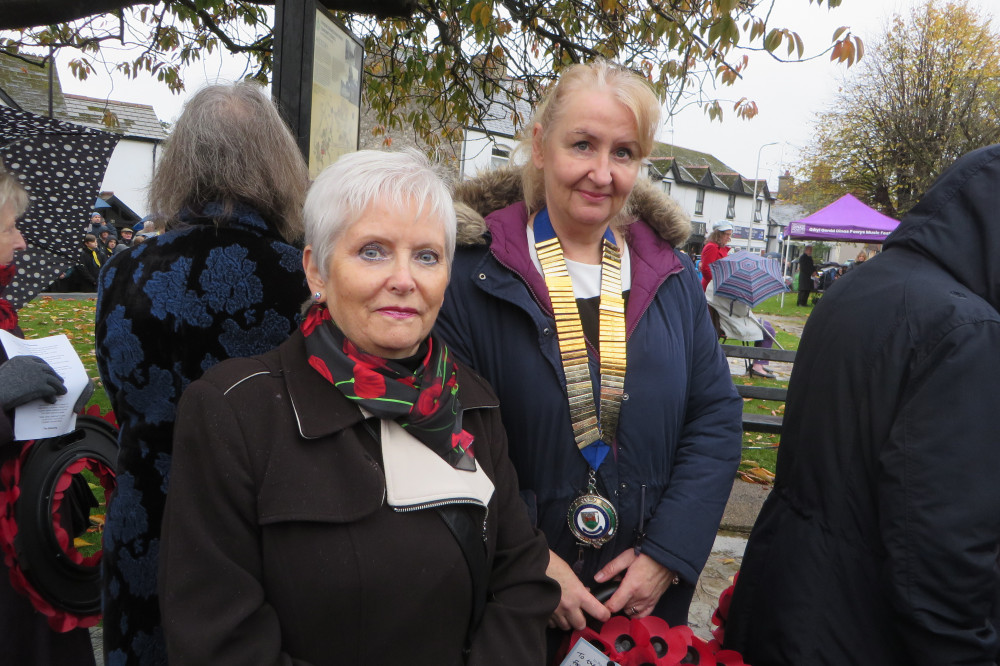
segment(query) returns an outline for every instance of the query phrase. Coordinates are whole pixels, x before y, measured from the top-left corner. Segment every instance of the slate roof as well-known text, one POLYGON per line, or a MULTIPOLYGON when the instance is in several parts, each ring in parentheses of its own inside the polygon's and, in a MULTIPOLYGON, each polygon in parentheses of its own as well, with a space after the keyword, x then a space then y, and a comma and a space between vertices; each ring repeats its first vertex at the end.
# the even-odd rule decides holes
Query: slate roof
POLYGON ((469 129, 482 130, 488 134, 513 138, 530 121, 533 107, 524 100, 516 99, 513 105, 505 100, 491 100, 481 127, 469 127, 469 129), (515 113, 517 117, 517 122, 515 127, 515 113))
POLYGON ((92 98, 77 95, 65 94, 66 113, 61 119, 87 126, 124 135, 125 137, 158 140, 165 140, 167 136, 153 108, 149 105, 92 98), (118 125, 109 126, 104 121, 104 117, 107 112, 113 113, 118 125))
MULTIPOLYGON (((41 57, 23 56, 27 61, 0 53, 0 103, 43 116, 48 116, 48 93, 49 87, 48 66, 41 57)), ((53 115, 60 119, 64 117, 65 109, 58 73, 53 78, 53 115)))
MULTIPOLYGON (((693 184, 718 190, 753 196, 754 180, 746 178, 710 154, 664 143, 656 142, 652 153, 648 160, 651 170, 661 177, 673 173, 675 182, 693 184)), ((758 183, 758 192, 769 199, 773 199, 765 179, 760 179, 758 183)))
POLYGON ((710 154, 680 146, 655 141, 653 150, 650 157, 652 162, 659 158, 674 158, 679 165, 686 167, 710 167, 713 172, 718 174, 725 173, 736 173, 736 169, 730 167, 717 158, 710 154))
MULTIPOLYGON (((62 93, 58 73, 53 78, 53 115, 58 119, 124 135, 129 138, 164 140, 168 137, 160 123, 153 108, 149 105, 98 99, 62 93), (118 127, 110 127, 102 121, 106 110, 114 114, 118 123, 118 127)), ((49 84, 47 63, 38 57, 24 56, 29 62, 0 53, 0 103, 44 116, 48 116, 48 100, 49 84)))

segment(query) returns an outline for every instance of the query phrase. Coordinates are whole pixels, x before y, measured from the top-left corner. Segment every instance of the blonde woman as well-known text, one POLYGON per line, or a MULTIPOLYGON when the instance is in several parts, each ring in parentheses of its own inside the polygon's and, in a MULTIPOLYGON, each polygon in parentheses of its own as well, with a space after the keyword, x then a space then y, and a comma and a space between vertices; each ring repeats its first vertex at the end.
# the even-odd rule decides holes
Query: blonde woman
POLYGON ((522 146, 530 158, 522 171, 495 172, 460 187, 456 197, 470 206, 459 228, 460 244, 438 329, 458 357, 483 375, 498 393, 513 460, 529 512, 547 537, 550 550, 549 576, 561 583, 562 599, 549 624, 560 632, 585 626, 588 616, 602 621, 619 611, 636 618, 655 614, 673 624, 685 624, 694 585, 711 548, 739 459, 742 408, 710 323, 699 278, 689 258, 678 250, 690 233, 690 222, 677 205, 640 178, 640 162, 651 153, 660 103, 645 80, 620 66, 601 61, 569 68, 537 109, 522 146), (614 582, 618 589, 603 603, 595 587, 614 582))

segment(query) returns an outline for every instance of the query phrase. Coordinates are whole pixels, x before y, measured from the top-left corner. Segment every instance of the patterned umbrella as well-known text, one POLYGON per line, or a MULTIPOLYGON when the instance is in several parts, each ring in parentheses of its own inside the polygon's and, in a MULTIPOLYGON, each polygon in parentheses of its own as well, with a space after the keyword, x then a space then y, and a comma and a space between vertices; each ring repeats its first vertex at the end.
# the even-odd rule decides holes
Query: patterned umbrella
POLYGON ((786 290, 777 260, 742 251, 720 259, 710 265, 716 294, 741 301, 753 307, 767 299, 786 290))
POLYGON ((0 157, 8 170, 14 173, 31 197, 26 214, 18 223, 28 247, 26 251, 15 257, 17 272, 5 294, 15 308, 20 308, 48 286, 80 259, 84 226, 100 188, 111 154, 119 139, 117 135, 0 106, 0 157))

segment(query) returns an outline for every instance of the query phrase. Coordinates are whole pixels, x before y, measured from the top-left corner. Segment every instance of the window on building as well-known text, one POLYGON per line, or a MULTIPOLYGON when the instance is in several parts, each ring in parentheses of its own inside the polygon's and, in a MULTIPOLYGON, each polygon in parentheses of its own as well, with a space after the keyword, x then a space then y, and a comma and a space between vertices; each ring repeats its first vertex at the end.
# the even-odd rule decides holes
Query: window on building
POLYGON ((730 193, 728 197, 728 200, 726 216, 727 219, 735 219, 735 210, 736 198, 735 194, 730 193))
POLYGON ((692 236, 705 236, 706 232, 706 223, 702 222, 692 222, 692 236))
POLYGON ((763 199, 757 199, 755 203, 754 222, 760 222, 761 220, 762 203, 763 199))
POLYGON ((703 214, 705 195, 705 189, 700 187, 697 191, 695 209, 695 215, 701 215, 703 214))
POLYGON ((670 195, 671 191, 671 187, 672 183, 670 181, 664 180, 662 182, 661 180, 662 187, 665 194, 670 195))
POLYGON ((491 157, 491 168, 500 168, 505 166, 508 164, 510 156, 510 150, 501 145, 494 145, 491 157))

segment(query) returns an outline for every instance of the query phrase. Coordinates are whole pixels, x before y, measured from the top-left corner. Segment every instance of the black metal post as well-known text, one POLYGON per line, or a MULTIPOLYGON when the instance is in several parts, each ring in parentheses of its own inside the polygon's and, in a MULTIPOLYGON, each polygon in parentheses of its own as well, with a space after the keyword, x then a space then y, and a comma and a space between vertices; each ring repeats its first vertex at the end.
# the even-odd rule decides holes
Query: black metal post
POLYGON ((309 148, 311 83, 313 73, 312 50, 314 38, 316 5, 314 0, 277 0, 275 4, 275 36, 272 93, 297 142, 304 157, 309 160, 309 148))

